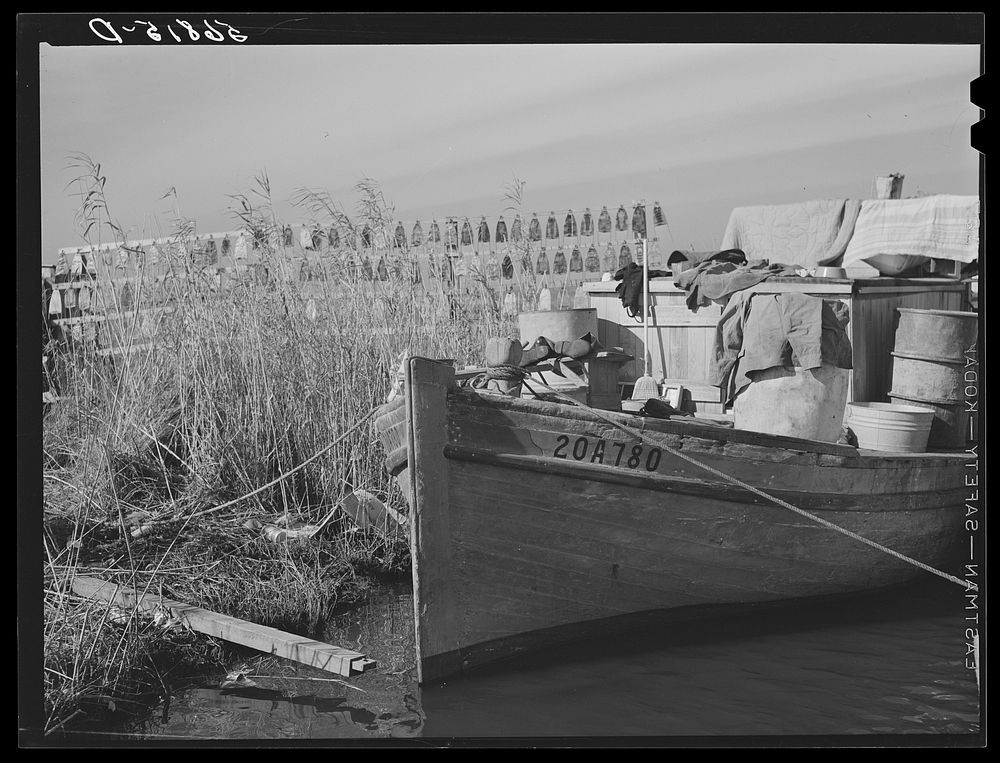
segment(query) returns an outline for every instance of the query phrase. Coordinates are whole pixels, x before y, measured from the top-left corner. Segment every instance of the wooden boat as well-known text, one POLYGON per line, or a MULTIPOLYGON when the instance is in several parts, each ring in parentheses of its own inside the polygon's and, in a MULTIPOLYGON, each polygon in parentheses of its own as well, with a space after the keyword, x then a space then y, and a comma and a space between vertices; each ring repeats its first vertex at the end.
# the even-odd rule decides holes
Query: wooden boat
POLYGON ((737 605, 864 591, 905 582, 928 572, 766 499, 720 475, 725 474, 824 520, 928 565, 954 573, 962 551, 965 453, 889 454, 832 444, 729 429, 690 421, 649 419, 549 402, 485 393, 457 384, 452 366, 413 357, 406 368, 405 395, 382 408, 376 421, 391 469, 410 501, 418 679, 425 683, 528 648, 599 630, 624 615, 714 605, 737 605), (678 453, 718 471, 708 472, 678 453))

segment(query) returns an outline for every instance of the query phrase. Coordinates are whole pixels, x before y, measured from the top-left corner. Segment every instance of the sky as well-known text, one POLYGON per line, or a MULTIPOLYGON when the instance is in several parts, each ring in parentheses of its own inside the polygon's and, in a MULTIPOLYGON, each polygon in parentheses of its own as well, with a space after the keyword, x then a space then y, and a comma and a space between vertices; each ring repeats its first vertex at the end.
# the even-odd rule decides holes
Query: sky
POLYGON ((866 198, 876 175, 904 173, 903 195, 979 193, 978 153, 969 146, 969 128, 980 116, 969 98, 969 83, 979 75, 980 48, 972 45, 752 44, 393 45, 57 47, 39 46, 43 264, 54 262, 59 248, 87 244, 74 220, 79 199, 66 186, 77 173, 67 168, 67 156, 81 151, 101 164, 110 211, 133 238, 168 235, 175 212, 196 220, 199 233, 236 229, 230 195, 248 192, 259 172, 267 171, 278 216, 294 226, 308 221, 308 213, 290 202, 299 187, 326 191, 349 212, 357 206, 356 182, 373 177, 403 221, 504 215, 505 193, 515 177, 525 182, 524 210, 545 217, 550 210, 615 208, 641 199, 660 202, 669 223, 667 247, 706 250, 718 246, 732 207, 831 198, 866 198), (173 186, 177 196, 161 198, 173 186))

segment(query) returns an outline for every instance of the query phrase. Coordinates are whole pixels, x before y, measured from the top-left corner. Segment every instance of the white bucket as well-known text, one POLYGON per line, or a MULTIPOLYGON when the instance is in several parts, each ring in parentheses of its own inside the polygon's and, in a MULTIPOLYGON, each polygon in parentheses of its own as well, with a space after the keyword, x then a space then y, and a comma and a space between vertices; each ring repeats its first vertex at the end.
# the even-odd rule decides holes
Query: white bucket
POLYGON ((860 448, 893 452, 925 452, 931 427, 934 417, 934 411, 914 406, 873 402, 848 403, 845 424, 855 433, 860 448))

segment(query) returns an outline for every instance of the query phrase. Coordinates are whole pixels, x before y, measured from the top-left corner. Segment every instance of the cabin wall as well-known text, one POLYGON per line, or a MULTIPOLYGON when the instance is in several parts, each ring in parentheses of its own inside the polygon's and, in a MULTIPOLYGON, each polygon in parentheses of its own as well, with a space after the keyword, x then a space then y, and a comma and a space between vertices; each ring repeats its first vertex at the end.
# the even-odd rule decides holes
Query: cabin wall
MULTIPOLYGON (((854 351, 854 367, 849 383, 848 400, 852 402, 887 401, 891 386, 892 354, 900 307, 951 310, 969 310, 968 285, 949 279, 872 279, 847 280, 795 279, 787 281, 768 281, 754 286, 755 290, 766 293, 798 292, 843 302, 848 308, 851 318, 848 330, 854 351)), ((688 389, 695 411, 714 414, 724 410, 719 389, 711 385, 716 327, 723 307, 714 304, 692 312, 686 305, 687 293, 663 279, 651 282, 650 355, 650 374, 658 380, 667 378, 670 384, 682 384, 688 389)), ((592 308, 597 308, 599 339, 607 347, 619 346, 635 359, 620 366, 619 383, 631 383, 644 374, 643 322, 628 316, 615 289, 616 283, 585 284, 592 308)))

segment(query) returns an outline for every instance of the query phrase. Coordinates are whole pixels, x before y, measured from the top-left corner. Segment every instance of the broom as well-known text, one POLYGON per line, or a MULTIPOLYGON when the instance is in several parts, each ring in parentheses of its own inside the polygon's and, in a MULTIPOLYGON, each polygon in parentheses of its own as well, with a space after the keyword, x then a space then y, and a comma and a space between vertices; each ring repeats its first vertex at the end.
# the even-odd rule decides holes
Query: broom
POLYGON ((651 354, 649 350, 649 308, 648 304, 649 292, 649 275, 648 262, 647 239, 643 238, 642 243, 643 277, 643 295, 644 353, 644 375, 637 379, 633 389, 632 401, 645 401, 651 398, 659 398, 658 385, 649 372, 651 354))

